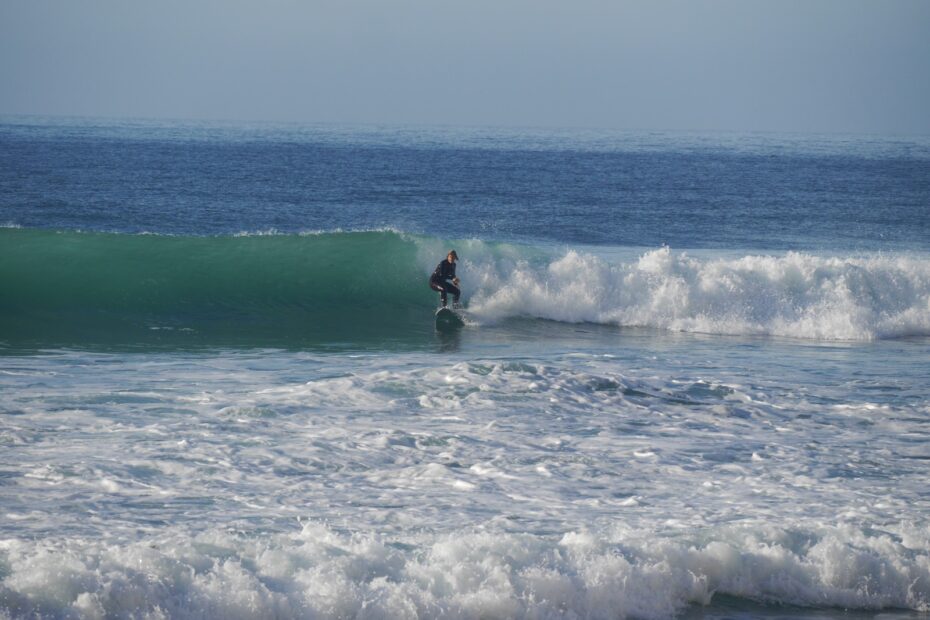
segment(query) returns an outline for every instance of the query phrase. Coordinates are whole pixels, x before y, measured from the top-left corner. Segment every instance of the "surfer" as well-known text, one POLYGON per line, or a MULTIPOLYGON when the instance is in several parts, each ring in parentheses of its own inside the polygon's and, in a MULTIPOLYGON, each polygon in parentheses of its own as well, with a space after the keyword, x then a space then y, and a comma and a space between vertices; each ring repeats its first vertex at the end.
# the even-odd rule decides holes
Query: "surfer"
POLYGON ((455 263, 458 257, 455 250, 450 250, 446 258, 440 262, 433 273, 430 278, 430 287, 434 290, 441 292, 441 301, 442 307, 446 307, 447 303, 447 293, 453 293, 453 306, 458 303, 461 293, 458 287, 459 281, 455 274, 455 263))

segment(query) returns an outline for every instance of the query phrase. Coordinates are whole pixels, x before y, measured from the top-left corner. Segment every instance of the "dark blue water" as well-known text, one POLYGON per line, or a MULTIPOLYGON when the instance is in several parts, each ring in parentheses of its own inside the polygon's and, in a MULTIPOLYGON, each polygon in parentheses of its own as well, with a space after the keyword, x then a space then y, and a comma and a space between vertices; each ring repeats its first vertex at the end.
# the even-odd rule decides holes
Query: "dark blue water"
POLYGON ((839 136, 719 135, 511 130, 359 128, 138 122, 58 121, 19 118, 0 123, 0 224, 59 229, 211 235, 274 230, 282 233, 315 230, 388 228, 449 238, 472 238, 649 247, 833 251, 926 250, 930 225, 930 140, 839 136))

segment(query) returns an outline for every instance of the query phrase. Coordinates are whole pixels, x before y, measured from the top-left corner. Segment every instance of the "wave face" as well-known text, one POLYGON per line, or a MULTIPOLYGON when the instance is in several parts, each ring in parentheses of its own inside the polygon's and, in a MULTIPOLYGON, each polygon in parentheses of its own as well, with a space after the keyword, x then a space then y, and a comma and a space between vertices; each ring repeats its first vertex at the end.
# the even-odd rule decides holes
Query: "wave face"
MULTIPOLYGON (((427 276, 449 245, 440 239, 391 231, 335 232, 301 235, 254 235, 207 237, 114 234, 5 229, 0 230, 1 341, 42 345, 177 344, 297 346, 319 344, 361 346, 416 345, 432 338, 431 312, 437 300, 427 286, 427 276)), ((473 323, 496 327, 510 319, 525 318, 730 335, 764 335, 823 340, 861 340, 930 335, 930 260, 916 255, 878 255, 864 258, 823 257, 806 254, 728 258, 700 258, 662 248, 629 260, 606 259, 591 253, 470 240, 455 244, 463 258, 459 268, 473 323)))
POLYGON ((898 255, 863 258, 831 258, 795 253, 779 256, 748 256, 732 259, 701 259, 664 248, 645 253, 634 262, 615 264, 592 255, 571 251, 543 266, 518 261, 505 270, 489 265, 480 273, 481 289, 471 303, 474 314, 487 320, 522 316, 572 322, 587 322, 713 334, 766 335, 825 340, 859 340, 930 335, 930 260, 924 257, 898 255))
POLYGON ((415 244, 397 233, 386 231, 308 235, 251 235, 220 237, 197 237, 7 230, 2 233, 0 280, 6 293, 0 303, 4 339, 36 342, 119 343, 173 341, 204 343, 266 342, 270 344, 383 337, 411 330, 433 303, 423 270, 417 266, 415 244))

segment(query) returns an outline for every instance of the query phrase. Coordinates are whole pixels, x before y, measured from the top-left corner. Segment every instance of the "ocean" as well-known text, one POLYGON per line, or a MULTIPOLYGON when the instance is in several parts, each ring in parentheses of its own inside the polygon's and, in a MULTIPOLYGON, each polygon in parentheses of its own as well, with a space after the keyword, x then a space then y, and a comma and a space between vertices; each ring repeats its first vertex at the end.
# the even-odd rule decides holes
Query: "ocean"
POLYGON ((0 121, 0 618, 927 618, 930 602, 930 137, 321 125, 2 117, 0 121), (450 249, 458 250, 466 326, 438 333, 428 276, 450 249))

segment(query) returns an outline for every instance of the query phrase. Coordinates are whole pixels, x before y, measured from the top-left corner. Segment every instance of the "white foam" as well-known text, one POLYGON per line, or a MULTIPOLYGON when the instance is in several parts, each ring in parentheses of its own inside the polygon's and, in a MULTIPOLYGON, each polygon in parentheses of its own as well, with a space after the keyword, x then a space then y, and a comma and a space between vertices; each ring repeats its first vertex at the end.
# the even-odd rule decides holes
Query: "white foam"
MULTIPOLYGON (((890 392, 874 391, 889 380, 860 384, 837 370, 828 381, 801 383, 786 369, 779 381, 691 363, 694 359, 632 367, 615 357, 580 353, 543 358, 478 358, 454 363, 432 354, 337 356, 301 352, 139 355, 64 353, 6 359, 0 382, 6 414, 0 440, 5 451, 0 544, 0 616, 105 617, 668 617, 689 605, 713 604, 715 593, 763 602, 857 609, 930 609, 930 529, 927 525, 927 401, 914 398, 917 368, 902 368, 890 392)), ((868 346, 870 357, 899 343, 868 346)), ((776 349, 798 347, 766 344, 766 362, 776 349)))
POLYGON ((717 334, 766 335, 829 340, 869 340, 879 338, 930 335, 930 259, 916 256, 823 257, 793 252, 783 256, 749 256, 721 259, 697 258, 663 248, 645 253, 635 262, 613 264, 593 255, 570 250, 557 259, 544 263, 484 256, 467 263, 464 278, 473 283, 470 304, 471 316, 488 323, 510 317, 523 316, 571 322, 587 322, 717 334))
MULTIPOLYGON (((190 538, 176 533, 125 545, 74 539, 59 547, 38 541, 4 541, 0 546, 0 562, 5 576, 0 592, 5 611, 16 616, 32 615, 96 617, 126 616, 164 618, 339 618, 522 617, 669 618, 689 605, 711 605, 714 594, 726 594, 761 602, 823 607, 930 610, 930 560, 925 549, 908 549, 897 532, 872 534, 851 528, 815 527, 804 531, 764 527, 713 530, 700 541, 668 538, 619 526, 612 532, 571 531, 552 537, 472 531, 448 535, 419 534, 398 541, 363 532, 340 532, 314 521, 290 533, 257 537, 212 530, 190 538)), ((900 533, 914 530, 926 538, 927 527, 901 526, 900 533)))

